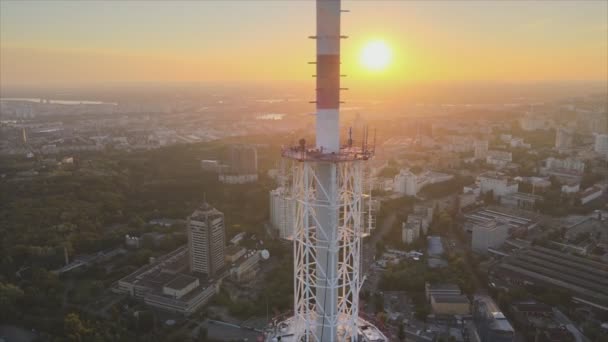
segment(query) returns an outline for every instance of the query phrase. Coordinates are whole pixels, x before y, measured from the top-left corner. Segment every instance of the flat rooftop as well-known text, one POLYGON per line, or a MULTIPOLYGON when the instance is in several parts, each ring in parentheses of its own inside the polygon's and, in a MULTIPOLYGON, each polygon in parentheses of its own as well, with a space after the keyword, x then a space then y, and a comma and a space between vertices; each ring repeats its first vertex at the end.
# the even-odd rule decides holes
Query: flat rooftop
POLYGON ((134 272, 122 278, 120 281, 131 283, 136 285, 159 289, 174 277, 176 273, 187 267, 188 263, 188 246, 183 246, 157 259, 154 263, 143 266, 134 272))
POLYGON ((444 291, 456 291, 460 292, 460 288, 457 284, 441 283, 429 284, 428 285, 429 290, 433 291, 434 290, 439 291, 443 290, 444 291))
POLYGON ((530 227, 536 223, 534 220, 521 216, 514 215, 487 208, 482 208, 469 213, 464 215, 467 220, 469 224, 483 224, 495 220, 499 222, 504 222, 508 224, 514 228, 526 227, 530 227))
POLYGON ((593 260, 538 246, 534 246, 514 252, 510 257, 504 258, 498 266, 497 270, 516 274, 533 280, 537 282, 551 284, 573 292, 583 297, 600 301, 608 304, 608 263, 593 260))
POLYGON ((431 296, 435 302, 440 303, 445 303, 462 304, 466 304, 470 303, 468 297, 465 295, 457 295, 435 294, 431 295, 431 296))
POLYGON ((198 278, 184 274, 179 274, 174 278, 164 285, 164 287, 165 287, 176 290, 180 290, 186 287, 194 282, 198 280, 198 278))

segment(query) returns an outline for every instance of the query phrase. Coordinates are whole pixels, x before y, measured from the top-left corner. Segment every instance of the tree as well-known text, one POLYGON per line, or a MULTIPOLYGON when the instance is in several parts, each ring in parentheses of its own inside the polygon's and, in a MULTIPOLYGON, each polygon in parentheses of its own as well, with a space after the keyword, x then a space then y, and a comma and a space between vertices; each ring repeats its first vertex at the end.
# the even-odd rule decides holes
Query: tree
POLYGON ((76 341, 80 342, 85 340, 84 337, 91 333, 91 329, 88 329, 80 319, 79 315, 75 313, 71 313, 65 316, 64 322, 64 326, 65 332, 69 339, 73 341, 76 341))
POLYGON ((415 311, 415 316, 418 320, 425 321, 426 321, 429 311, 427 307, 425 306, 419 306, 415 311))
POLYGON ((203 327, 201 326, 198 333, 197 340, 199 342, 207 342, 208 340, 208 331, 206 327, 203 327))
POLYGON ((374 296, 374 304, 375 312, 383 312, 384 310, 384 296, 380 293, 375 293, 374 296))
POLYGON ((398 337, 400 341, 404 341, 406 336, 405 334, 404 325, 405 324, 401 323, 399 324, 398 337))
POLYGON ((129 224, 130 226, 135 228, 140 229, 145 225, 145 223, 142 218, 136 215, 130 219, 129 224))
POLYGON ((375 248, 376 246, 376 258, 380 258, 385 251, 385 247, 384 242, 380 240, 380 241, 377 242, 375 248))
POLYGON ((138 331, 142 332, 146 332, 150 331, 154 329, 155 317, 153 313, 149 311, 138 311, 137 314, 137 321, 138 331))
POLYGON ((24 296, 24 292, 18 287, 10 283, 6 284, 0 282, 0 306, 3 310, 0 310, 0 318, 8 320, 8 319, 15 318, 14 316, 17 312, 18 304, 19 300, 24 296))

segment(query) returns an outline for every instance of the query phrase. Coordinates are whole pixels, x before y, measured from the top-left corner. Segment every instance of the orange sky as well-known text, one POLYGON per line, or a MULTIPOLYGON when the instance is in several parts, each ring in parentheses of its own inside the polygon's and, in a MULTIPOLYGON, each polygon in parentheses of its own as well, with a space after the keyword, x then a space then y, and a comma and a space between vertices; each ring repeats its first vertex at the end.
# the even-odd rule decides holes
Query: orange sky
MULTIPOLYGON (((314 73, 314 67, 305 63, 314 59, 314 41, 305 38, 314 33, 314 1, 250 1, 120 2, 2 1, 0 11, 0 84, 85 83, 124 81, 171 81, 304 80, 314 73)), ((343 32, 350 36, 343 44, 343 69, 350 77, 350 82, 385 82, 487 80, 507 81, 560 80, 608 80, 608 1, 539 1, 453 2, 379 1, 346 1, 344 7, 352 11, 343 16, 343 32), (359 67, 359 56, 362 45, 373 39, 385 40, 393 50, 393 61, 387 70, 373 73, 359 67)))

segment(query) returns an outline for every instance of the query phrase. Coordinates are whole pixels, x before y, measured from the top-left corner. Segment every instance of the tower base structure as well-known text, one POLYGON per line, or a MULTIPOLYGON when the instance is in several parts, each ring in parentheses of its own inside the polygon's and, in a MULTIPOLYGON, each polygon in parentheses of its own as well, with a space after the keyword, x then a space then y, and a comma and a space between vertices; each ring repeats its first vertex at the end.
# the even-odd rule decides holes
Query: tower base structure
POLYGON ((382 332, 370 323, 359 317, 359 292, 363 279, 361 268, 361 239, 367 232, 364 226, 364 195, 363 190, 364 164, 374 153, 365 146, 355 147, 350 144, 342 147, 336 152, 327 152, 320 149, 309 149, 303 140, 298 146, 283 149, 282 156, 292 163, 291 193, 296 205, 293 236, 294 270, 294 310, 293 317, 271 326, 268 340, 308 342, 343 341, 387 341, 382 332))
MULTIPOLYGON (((265 342, 291 342, 314 341, 313 339, 307 338, 298 334, 303 328, 298 322, 293 316, 282 321, 273 323, 265 332, 265 342)), ((339 342, 388 342, 389 340, 382 331, 373 324, 362 318, 358 318, 356 323, 357 325, 356 334, 353 336, 338 335, 334 341, 339 342)), ((344 331, 340 326, 339 328, 339 332, 344 331)))

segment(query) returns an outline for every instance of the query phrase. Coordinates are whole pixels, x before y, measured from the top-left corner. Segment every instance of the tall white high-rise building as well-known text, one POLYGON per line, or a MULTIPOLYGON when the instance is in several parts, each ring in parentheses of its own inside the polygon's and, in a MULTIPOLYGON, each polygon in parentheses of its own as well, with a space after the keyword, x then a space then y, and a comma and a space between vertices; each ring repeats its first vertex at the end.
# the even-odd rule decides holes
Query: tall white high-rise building
POLYGON ((595 143, 594 148, 595 152, 608 156, 608 134, 596 134, 595 137, 595 143))
POLYGON ((556 131, 555 149, 560 150, 567 149, 572 147, 573 138, 571 132, 567 130, 562 128, 558 128, 556 131))
POLYGON ((293 240, 296 209, 296 204, 294 198, 290 196, 288 190, 284 187, 280 187, 270 191, 270 220, 272 225, 278 232, 281 239, 293 240))
POLYGON ((489 144, 487 140, 476 140, 474 144, 474 158, 480 160, 478 159, 482 160, 486 158, 488 152, 488 148, 489 144))
POLYGON ((225 266, 225 239, 224 214, 207 203, 205 203, 197 209, 188 217, 187 222, 188 242, 190 257, 190 270, 193 272, 200 272, 212 276, 225 266))
POLYGON ((399 174, 395 175, 393 186, 394 184, 394 191, 398 193, 404 194, 408 196, 415 196, 419 190, 418 183, 418 176, 412 172, 408 169, 402 169, 399 174))

